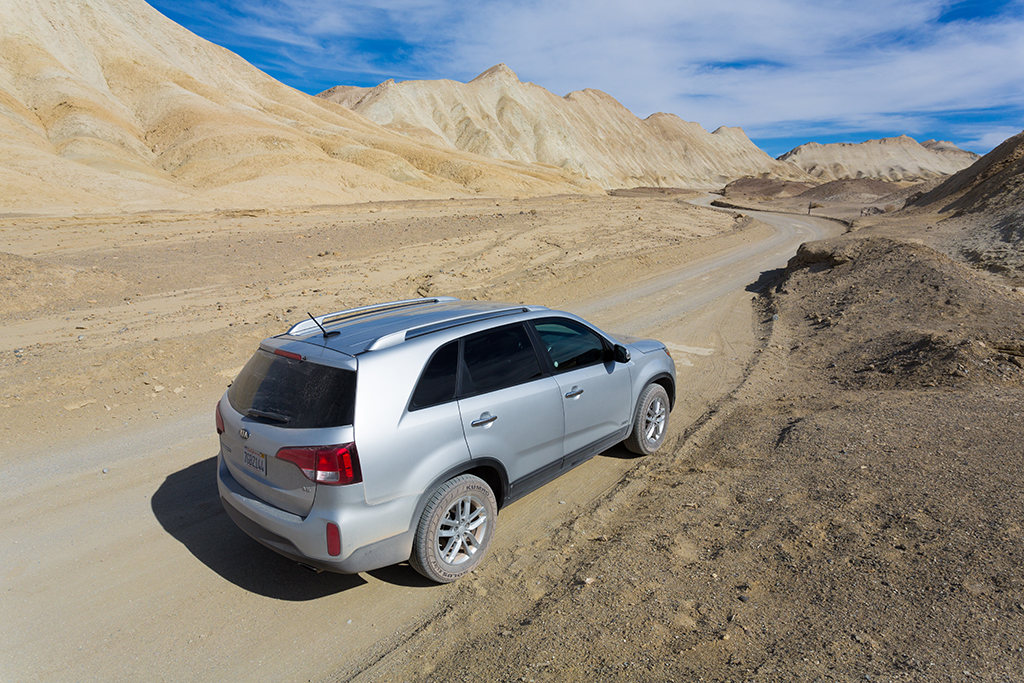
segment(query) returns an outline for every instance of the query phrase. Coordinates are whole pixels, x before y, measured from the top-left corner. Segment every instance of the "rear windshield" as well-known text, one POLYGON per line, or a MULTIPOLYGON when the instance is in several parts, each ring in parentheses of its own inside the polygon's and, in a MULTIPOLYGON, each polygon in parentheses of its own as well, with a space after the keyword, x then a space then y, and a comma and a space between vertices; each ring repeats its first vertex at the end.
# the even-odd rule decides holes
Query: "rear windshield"
POLYGON ((351 425, 354 413, 356 372, 288 358, 259 350, 245 366, 228 391, 228 401, 236 411, 258 421, 288 428, 321 428, 351 425))

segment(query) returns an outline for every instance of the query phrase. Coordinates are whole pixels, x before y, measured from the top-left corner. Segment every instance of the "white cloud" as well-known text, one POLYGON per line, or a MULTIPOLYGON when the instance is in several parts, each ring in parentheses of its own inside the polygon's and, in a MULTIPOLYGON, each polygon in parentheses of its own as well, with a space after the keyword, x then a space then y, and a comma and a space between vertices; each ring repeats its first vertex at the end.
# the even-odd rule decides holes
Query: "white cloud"
POLYGON ((458 45, 451 61, 471 70, 495 61, 505 61, 522 75, 560 93, 583 86, 605 89, 641 116, 665 109, 708 125, 742 122, 746 126, 768 126, 780 121, 824 118, 852 123, 859 117, 882 113, 917 112, 934 108, 972 108, 1024 104, 1024 23, 1020 19, 994 26, 981 25, 940 27, 926 21, 939 15, 938 2, 912 2, 895 5, 887 2, 833 3, 760 2, 722 2, 712 11, 697 10, 686 4, 645 11, 645 4, 608 3, 621 11, 601 8, 598 19, 586 16, 586 4, 567 10, 564 4, 551 20, 530 6, 494 21, 485 15, 458 45))
POLYGON ((991 139, 999 131, 1024 125, 1024 0, 1010 0, 997 17, 941 24, 938 17, 957 3, 946 0, 860 0, 719 0, 713 4, 674 0, 545 0, 482 0, 458 4, 436 0, 248 0, 222 0, 218 20, 227 31, 281 44, 295 65, 294 73, 378 73, 384 78, 452 78, 466 81, 498 62, 505 62, 524 80, 531 80, 559 95, 586 87, 608 92, 640 117, 665 110, 713 129, 719 125, 740 125, 753 135, 776 137, 798 130, 918 132, 949 125, 949 111, 999 110, 1012 120, 994 121, 991 132, 972 129, 973 142, 991 139))
POLYGON ((992 149, 1011 137, 1019 134, 1024 131, 1024 124, 1020 124, 1022 125, 1015 128, 996 128, 987 130, 974 140, 967 140, 964 144, 972 148, 992 149))

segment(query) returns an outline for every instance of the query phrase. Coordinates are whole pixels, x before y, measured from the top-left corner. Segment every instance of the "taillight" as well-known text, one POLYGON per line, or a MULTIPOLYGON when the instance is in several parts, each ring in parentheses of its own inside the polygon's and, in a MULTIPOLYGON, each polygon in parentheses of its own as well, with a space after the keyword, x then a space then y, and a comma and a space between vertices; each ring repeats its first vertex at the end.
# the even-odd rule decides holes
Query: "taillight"
POLYGON ((218 435, 225 433, 225 427, 223 419, 220 412, 220 403, 222 402, 218 401, 215 410, 215 416, 216 428, 218 435))
POLYGON ((276 455, 277 458, 295 464, 309 480, 322 484, 331 485, 344 485, 362 482, 362 478, 355 443, 334 446, 321 446, 286 448, 279 450, 276 455))

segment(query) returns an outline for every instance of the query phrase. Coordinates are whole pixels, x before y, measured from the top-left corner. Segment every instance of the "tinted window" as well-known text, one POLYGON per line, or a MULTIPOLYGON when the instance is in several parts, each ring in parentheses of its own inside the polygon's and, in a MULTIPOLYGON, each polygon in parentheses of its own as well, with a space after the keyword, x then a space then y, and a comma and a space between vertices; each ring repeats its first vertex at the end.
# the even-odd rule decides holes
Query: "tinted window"
POLYGON ((605 356, 604 344, 598 335, 584 326, 567 320, 543 321, 534 325, 551 359, 556 372, 561 372, 602 362, 605 356))
POLYGON ((235 410, 255 420, 288 428, 318 428, 352 425, 354 410, 356 372, 287 358, 260 350, 250 359, 228 391, 229 402, 235 410))
POLYGON ((513 325, 492 330, 466 338, 464 345, 464 356, 466 375, 461 393, 466 395, 483 393, 523 383, 540 377, 543 373, 526 329, 521 325, 513 325))
POLYGON ((458 340, 447 344, 439 349, 427 364, 414 392, 410 405, 410 409, 415 410, 447 402, 455 398, 458 361, 458 340))

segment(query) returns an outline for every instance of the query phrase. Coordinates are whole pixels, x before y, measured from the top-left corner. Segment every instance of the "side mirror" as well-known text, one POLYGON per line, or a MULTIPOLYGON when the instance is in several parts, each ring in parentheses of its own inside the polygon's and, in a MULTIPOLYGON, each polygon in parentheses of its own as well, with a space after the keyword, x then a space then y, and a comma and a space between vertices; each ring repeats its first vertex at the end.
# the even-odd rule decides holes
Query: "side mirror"
POLYGON ((630 354, 628 350, 622 345, 616 344, 614 347, 614 361, 624 364, 630 362, 630 354))

